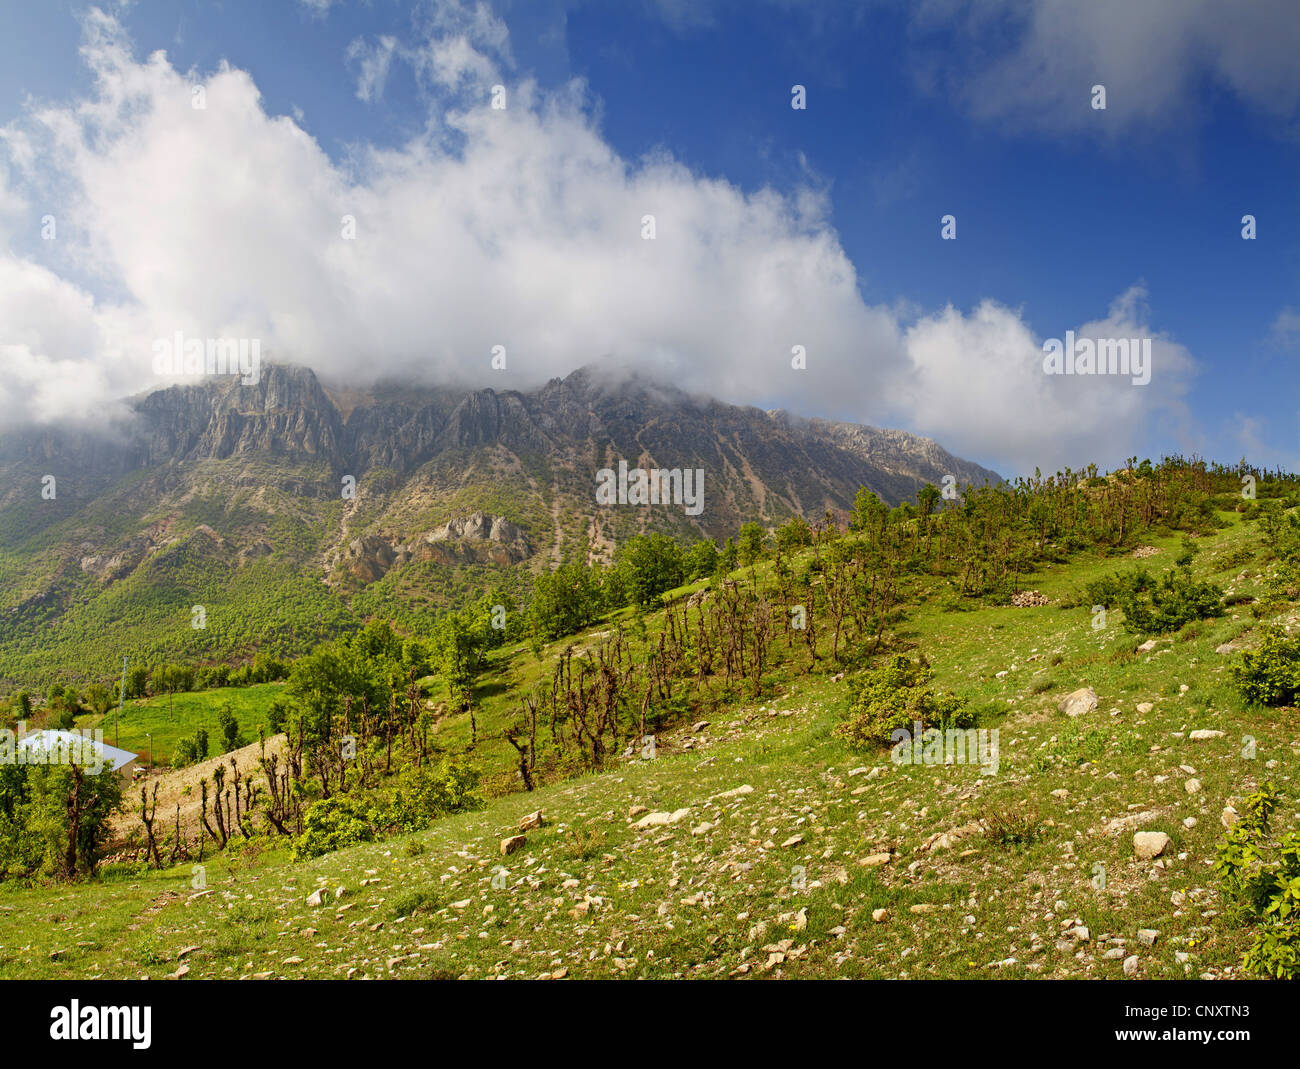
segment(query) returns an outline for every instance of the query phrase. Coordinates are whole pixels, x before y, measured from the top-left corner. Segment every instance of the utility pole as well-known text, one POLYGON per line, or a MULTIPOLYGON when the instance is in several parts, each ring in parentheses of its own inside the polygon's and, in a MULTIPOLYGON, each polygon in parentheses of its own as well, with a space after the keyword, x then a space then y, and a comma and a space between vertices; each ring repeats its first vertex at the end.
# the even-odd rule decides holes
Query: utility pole
POLYGON ((119 704, 115 721, 115 731, 114 746, 117 747, 118 743, 118 723, 122 709, 124 700, 125 683, 128 657, 124 655, 122 680, 119 689, 119 704))

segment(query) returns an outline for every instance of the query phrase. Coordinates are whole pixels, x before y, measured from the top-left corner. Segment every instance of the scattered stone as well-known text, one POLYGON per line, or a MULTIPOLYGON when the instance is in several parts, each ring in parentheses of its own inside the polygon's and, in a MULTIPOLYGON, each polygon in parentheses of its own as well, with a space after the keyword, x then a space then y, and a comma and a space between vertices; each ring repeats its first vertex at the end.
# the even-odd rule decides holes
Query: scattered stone
POLYGON ((683 808, 671 813, 659 811, 649 813, 641 818, 633 827, 640 828, 662 826, 675 823, 690 813, 688 808, 683 808))
POLYGON ((1221 730, 1207 729, 1195 729, 1189 735, 1189 739, 1198 741, 1222 737, 1225 733, 1221 730))
POLYGON ((751 785, 745 784, 739 787, 723 792, 715 796, 717 798, 730 798, 750 794, 755 790, 751 785))
POLYGON ((1137 972, 1139 960, 1137 955, 1132 955, 1123 960, 1123 971, 1126 976, 1134 976, 1137 972))
POLYGON ((1146 831, 1134 833, 1133 840, 1135 854, 1139 860, 1151 860, 1159 857, 1170 844, 1170 838, 1166 833, 1146 831))
POLYGON ((1136 705, 1135 708, 1138 713, 1144 715, 1149 713, 1154 709, 1154 704, 1150 702, 1141 702, 1136 705))
POLYGON ((801 844, 804 840, 802 834, 796 834, 788 838, 781 844, 782 848, 789 848, 801 844))
POLYGON ((984 829, 978 822, 969 822, 964 825, 950 829, 945 832, 933 834, 922 843, 921 849, 932 852, 949 849, 957 843, 972 836, 982 834, 984 829))
POLYGON ((323 888, 319 888, 306 899, 307 905, 314 907, 320 907, 326 904, 329 898, 329 893, 327 889, 323 888))
POLYGON ((1088 713, 1098 706, 1098 697, 1095 691, 1090 687, 1085 687, 1077 690, 1068 695, 1058 703, 1058 709, 1070 717, 1076 717, 1088 713))
POLYGON ((1189 795, 1198 793, 1203 788, 1198 778, 1192 777, 1183 782, 1186 791, 1189 795))
POLYGON ((858 860, 858 865, 866 867, 874 867, 887 864, 892 860, 892 854, 885 852, 874 853, 858 860))
POLYGON ((518 830, 522 833, 542 827, 544 823, 544 815, 541 809, 527 815, 521 819, 518 830))
POLYGON ((1233 806, 1229 805, 1223 809, 1220 820, 1223 827, 1230 829, 1239 820, 1239 815, 1233 806))
POLYGON ((500 852, 502 856, 507 856, 521 849, 525 846, 527 841, 525 835, 519 834, 501 840, 500 847, 500 852))
POLYGON ((1152 652, 1156 647, 1156 642, 1154 639, 1150 639, 1138 645, 1137 650, 1140 652, 1152 652))
POLYGON ((884 908, 878 908, 872 911, 872 920, 876 923, 883 923, 889 918, 889 911, 884 908))
POLYGON ((1151 929, 1140 929, 1137 934, 1140 943, 1147 946, 1154 946, 1159 936, 1159 931, 1151 929))
POLYGON ((631 819, 646 813, 650 812, 649 808, 643 805, 634 805, 629 809, 628 816, 631 819))

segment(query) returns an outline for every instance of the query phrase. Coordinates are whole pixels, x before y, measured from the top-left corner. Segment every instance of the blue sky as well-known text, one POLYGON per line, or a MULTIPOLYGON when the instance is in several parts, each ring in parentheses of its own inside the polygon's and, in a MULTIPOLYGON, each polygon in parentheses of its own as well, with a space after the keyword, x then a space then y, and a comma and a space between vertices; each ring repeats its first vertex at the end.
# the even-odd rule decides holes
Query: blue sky
POLYGON ((1296 358, 1300 342, 1300 215, 1297 211, 1300 10, 1262 0, 1233 22, 1201 3, 1152 2, 1149 20, 1107 0, 1069 12, 1019 0, 850 3, 807 1, 438 3, 145 0, 123 7, 7 3, 0 20, 0 143, 4 247, 11 295, 34 286, 61 325, 87 320, 70 338, 39 320, 32 301, 0 303, 0 345, 26 395, 0 408, 11 419, 72 411, 142 384, 149 338, 178 329, 269 334, 281 352, 343 380, 386 370, 519 388, 608 354, 726 399, 914 430, 1006 473, 1177 451, 1300 467, 1296 358), (1156 338, 1151 384, 1043 379, 1040 342, 1092 325, 1156 338), (325 205, 361 204, 368 260, 353 265, 295 216, 303 188, 325 205), (185 84, 204 83, 228 115, 196 141, 172 120, 142 118, 185 84), (164 190, 244 167, 266 178, 215 194, 216 211, 200 195, 150 198, 143 174, 164 190), (663 261, 642 262, 638 197, 656 217, 663 261), (511 133, 492 133, 486 95, 495 83, 511 92, 511 133), (513 356, 505 378, 480 363, 496 328, 513 356), (525 273, 569 280, 555 292, 516 291, 525 273), (38 220, 49 210, 67 222, 60 242, 41 241, 38 220), (268 229, 277 231, 274 274, 257 273, 268 229), (808 369, 789 368, 790 345, 808 344, 808 369), (939 239, 943 214, 957 217, 957 240, 939 239), (1107 109, 1090 107, 1092 84, 1107 85, 1107 109), (235 244, 230 218, 251 218, 247 236, 235 244), (807 110, 790 108, 793 84, 806 86, 807 110), (1258 238, 1243 241, 1241 217, 1256 216, 1258 238), (167 236, 200 243, 183 260, 167 236), (148 64, 163 49, 166 72, 148 64))

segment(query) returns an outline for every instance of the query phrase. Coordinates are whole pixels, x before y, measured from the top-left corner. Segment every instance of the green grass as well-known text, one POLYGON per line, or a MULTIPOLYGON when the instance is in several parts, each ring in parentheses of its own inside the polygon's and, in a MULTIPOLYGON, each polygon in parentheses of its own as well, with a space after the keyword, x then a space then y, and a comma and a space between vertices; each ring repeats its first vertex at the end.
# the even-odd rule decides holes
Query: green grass
MULTIPOLYGON (((654 760, 619 761, 611 770, 489 800, 484 810, 452 816, 427 829, 294 865, 278 841, 208 860, 201 898, 189 864, 164 872, 115 871, 90 883, 47 887, 0 886, 0 977, 165 976, 185 961, 192 977, 536 977, 566 969, 569 977, 1122 977, 1122 961, 1107 950, 1139 955, 1140 978, 1233 977, 1251 934, 1231 920, 1211 871, 1221 809, 1269 777, 1293 791, 1300 765, 1296 710, 1247 708, 1224 682, 1229 657, 1213 652, 1226 635, 1250 638, 1256 623, 1241 605, 1181 642, 1176 635, 1141 653, 1115 613, 1102 631, 1092 630, 1090 606, 1059 607, 1089 580, 1123 565, 1122 559, 1087 556, 1026 579, 1056 603, 1037 608, 987 607, 944 613, 933 600, 902 623, 900 636, 929 655, 939 687, 967 696, 1000 732, 1000 768, 989 777, 974 766, 894 766, 885 750, 852 754, 830 732, 848 705, 848 681, 778 669, 776 696, 721 707, 705 732, 668 731, 654 760), (927 850, 931 837, 971 822, 1033 810, 1041 823, 927 850), (1160 867, 1134 859, 1132 832, 1162 829, 1174 840, 1160 867), (521 851, 502 859, 497 845, 536 807, 548 816, 521 851), (1073 721, 1056 710, 1061 696, 1087 684, 1099 695, 1099 708, 1073 721), (632 805, 690 813, 677 824, 638 830, 627 814, 632 805), (1063 923, 1077 918, 1090 929, 1090 940, 1058 948, 1063 923), (313 909, 305 899, 317 885, 345 888, 342 901, 313 909), (1183 765, 1194 768, 1203 790, 1189 795, 1183 765), (1221 739, 1189 740, 1198 726, 1222 730, 1221 739), (889 864, 866 868, 858 860, 891 851, 889 864), (1140 928, 1160 930, 1155 947, 1138 943, 1140 928), (1256 739, 1256 757, 1242 755, 1246 735, 1256 739), (718 798, 743 784, 753 792, 718 798), (1118 833, 1112 821, 1136 818, 1118 833)), ((479 733, 500 728, 511 711, 511 689, 539 678, 562 646, 554 643, 540 665, 525 648, 503 651, 494 664, 506 687, 483 701, 479 733)), ((1255 529, 1238 523, 1204 539, 1193 571, 1249 594, 1257 579, 1234 580, 1243 564, 1216 571, 1216 559, 1255 544, 1255 529)), ((444 728, 443 743, 467 741, 468 724, 458 717, 444 728)), ((1275 820, 1294 827, 1299 800, 1293 792, 1275 820)), ((1170 538, 1152 566, 1169 567, 1178 542, 1170 538)), ((155 699, 132 715, 164 716, 166 699, 155 699)), ((496 744, 483 744, 474 757, 489 766, 498 760, 496 744)), ((274 687, 235 692, 260 701, 274 687)))
POLYGON ((265 728, 267 711, 274 700, 283 690, 282 684, 271 683, 239 688, 234 687, 150 697, 126 702, 119 720, 114 709, 101 720, 94 715, 80 718, 77 726, 103 729, 105 742, 148 756, 149 734, 153 736, 153 758, 155 764, 168 763, 176 745, 182 738, 193 736, 198 728, 207 728, 211 755, 220 753, 221 736, 217 716, 223 705, 229 705, 240 726, 240 732, 247 744, 256 741, 259 728, 265 728))

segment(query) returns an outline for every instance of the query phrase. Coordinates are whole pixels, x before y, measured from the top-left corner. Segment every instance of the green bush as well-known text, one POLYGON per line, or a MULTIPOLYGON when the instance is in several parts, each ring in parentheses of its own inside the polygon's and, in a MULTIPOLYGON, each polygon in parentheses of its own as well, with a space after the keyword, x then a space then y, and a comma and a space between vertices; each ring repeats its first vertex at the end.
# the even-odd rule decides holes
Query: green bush
POLYGON ((399 774, 392 801, 384 810, 382 821, 385 826, 409 832, 425 829, 436 819, 451 813, 480 807, 484 802, 478 790, 481 776, 478 769, 463 758, 451 757, 444 759, 436 768, 408 766, 399 774))
POLYGON ((194 736, 182 738, 176 745, 172 755, 171 767, 178 768, 194 764, 207 759, 209 752, 209 738, 207 730, 203 728, 198 728, 194 736))
POLYGON ((360 843, 373 841, 375 837, 374 813, 364 801, 354 796, 337 795, 330 798, 318 800, 309 807, 304 818, 303 833, 294 840, 291 857, 295 860, 312 858, 360 843))
POLYGON ((1124 628, 1133 634, 1163 634, 1177 631, 1190 622, 1223 615, 1222 589, 1209 583, 1196 581, 1186 570, 1177 570, 1166 574, 1156 585, 1147 590, 1134 589, 1120 592, 1117 599, 1125 615, 1124 628))
POLYGON ((217 713, 217 718, 222 737, 223 753, 229 753, 242 747, 247 744, 241 735, 238 720, 234 715, 229 703, 225 703, 217 713))
POLYGON ((1270 817, 1281 798, 1272 784, 1266 784, 1243 801, 1241 813, 1219 846, 1215 869, 1243 921, 1257 926, 1254 941, 1243 957, 1243 970, 1255 976, 1288 979, 1300 978, 1300 834, 1292 830, 1277 838, 1271 834, 1270 817))
POLYGON ((268 732, 273 735, 283 732, 287 723, 289 711, 289 704, 282 698, 278 697, 272 701, 267 713, 267 724, 268 732))
POLYGON ((1300 688, 1300 639, 1287 637, 1281 628, 1264 626, 1261 630, 1262 639, 1260 645, 1254 650, 1244 652, 1240 661, 1229 666, 1229 678, 1245 700, 1262 705, 1293 705, 1300 688))
POLYGON ((93 872, 109 839, 108 818, 122 801, 120 781, 110 772, 84 775, 78 788, 73 767, 64 764, 28 765, 0 763, 0 882, 7 878, 68 878, 93 872), (75 843, 70 842, 69 797, 76 789, 83 805, 75 843))
POLYGON ((893 657, 888 664, 870 672, 852 686, 853 699, 848 718, 834 729, 833 734, 855 749, 867 749, 891 742, 891 733, 898 729, 912 730, 913 723, 919 721, 923 730, 972 727, 977 719, 964 700, 952 694, 940 696, 929 686, 934 674, 923 656, 914 661, 901 654, 893 657))
POLYGON ((425 913, 435 913, 442 905, 441 898, 435 889, 418 889, 400 893, 392 899, 389 908, 392 917, 402 917, 425 913))
POLYGON ((1085 596, 1089 605, 1100 605, 1108 608, 1118 605, 1120 598, 1151 589, 1155 581, 1146 569, 1139 567, 1127 572, 1117 573, 1094 580, 1086 584, 1084 588, 1085 596))

